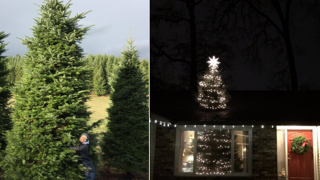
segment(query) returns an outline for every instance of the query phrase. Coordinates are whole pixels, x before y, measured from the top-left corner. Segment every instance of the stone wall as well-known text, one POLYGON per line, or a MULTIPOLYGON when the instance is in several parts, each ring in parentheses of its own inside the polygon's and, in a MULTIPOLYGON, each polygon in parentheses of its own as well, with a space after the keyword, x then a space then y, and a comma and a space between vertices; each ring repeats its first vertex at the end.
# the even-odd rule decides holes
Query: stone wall
POLYGON ((176 129, 173 127, 162 127, 164 126, 157 125, 156 134, 156 140, 154 157, 153 180, 175 180, 174 175, 174 165, 175 147, 176 129))
POLYGON ((253 128, 253 136, 252 138, 253 142, 252 149, 253 147, 252 166, 252 170, 253 176, 255 180, 273 180, 277 179, 277 147, 276 128, 274 127, 272 128, 268 126, 269 127, 261 128, 262 127, 253 128))
POLYGON ((277 180, 277 155, 276 132, 276 128, 267 127, 263 128, 253 128, 253 138, 252 136, 253 143, 252 148, 253 152, 252 159, 252 177, 189 177, 174 177, 174 171, 175 147, 176 129, 173 127, 164 127, 157 124, 156 137, 155 152, 154 157, 153 180, 210 180, 225 180, 229 179, 246 180, 277 180))

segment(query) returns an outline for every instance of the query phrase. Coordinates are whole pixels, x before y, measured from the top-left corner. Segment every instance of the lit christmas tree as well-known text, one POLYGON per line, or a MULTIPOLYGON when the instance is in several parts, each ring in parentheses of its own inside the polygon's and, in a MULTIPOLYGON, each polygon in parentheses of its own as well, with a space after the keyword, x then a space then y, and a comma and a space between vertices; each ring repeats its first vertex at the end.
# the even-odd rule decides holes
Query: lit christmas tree
POLYGON ((226 108, 226 104, 228 101, 229 95, 227 94, 225 85, 224 85, 220 75, 220 71, 218 69, 218 63, 219 65, 218 58, 212 57, 209 62, 208 60, 209 66, 209 71, 207 72, 200 78, 198 92, 197 101, 199 102, 200 106, 206 109, 224 109, 226 108))
MULTIPOLYGON (((232 156, 231 151, 231 131, 227 130, 216 130, 218 129, 211 130, 207 130, 203 129, 198 131, 197 150, 196 161, 197 165, 196 174, 199 175, 227 175, 232 173, 231 168, 232 170, 231 160, 232 156)), ((243 168, 242 169, 243 160, 240 158, 238 153, 234 153, 234 168, 235 172, 242 172, 243 168)), ((240 146, 234 141, 234 152, 238 152, 240 146)), ((235 134, 235 139, 237 137, 235 134)))
POLYGON ((197 160, 197 164, 196 175, 226 175, 231 173, 231 132, 226 130, 198 130, 198 136, 199 138, 197 142, 197 154, 196 156, 197 160))

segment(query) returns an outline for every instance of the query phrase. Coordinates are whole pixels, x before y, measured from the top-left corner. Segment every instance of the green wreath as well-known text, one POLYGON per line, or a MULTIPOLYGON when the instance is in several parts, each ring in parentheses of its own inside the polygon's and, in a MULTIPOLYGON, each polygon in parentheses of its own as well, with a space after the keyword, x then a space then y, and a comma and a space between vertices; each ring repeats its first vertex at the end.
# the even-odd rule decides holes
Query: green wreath
POLYGON ((303 136, 298 136, 294 138, 292 144, 291 142, 291 147, 292 151, 298 154, 304 154, 308 151, 310 147, 310 143, 308 139, 307 139, 303 136))

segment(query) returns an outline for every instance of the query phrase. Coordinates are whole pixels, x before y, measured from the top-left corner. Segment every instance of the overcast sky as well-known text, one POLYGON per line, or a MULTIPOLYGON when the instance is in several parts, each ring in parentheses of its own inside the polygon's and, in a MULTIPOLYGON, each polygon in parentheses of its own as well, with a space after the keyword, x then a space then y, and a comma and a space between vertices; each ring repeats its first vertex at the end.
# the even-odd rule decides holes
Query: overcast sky
MULTIPOLYGON (((80 20, 79 24, 86 26, 94 25, 88 33, 88 35, 85 35, 81 45, 84 50, 85 56, 89 54, 105 54, 119 56, 121 51, 126 44, 126 40, 129 36, 131 27, 131 37, 135 39, 135 44, 140 52, 140 59, 144 57, 149 61, 149 0, 136 0, 132 1, 128 0, 73 0, 69 10, 72 10, 71 17, 78 13, 86 12, 92 9, 92 12, 88 13, 84 19, 80 20)), ((26 45, 21 44, 17 36, 23 39, 27 36, 32 36, 32 31, 30 30, 35 24, 34 18, 39 17, 39 7, 33 3, 41 5, 45 1, 41 0, 0 0, 0 31, 4 31, 6 34, 10 33, 9 37, 5 38, 4 41, 9 43, 6 47, 7 51, 2 55, 7 56, 14 56, 19 53, 21 55, 25 54, 28 51, 26 45)), ((64 0, 62 4, 66 4, 68 1, 64 0)))

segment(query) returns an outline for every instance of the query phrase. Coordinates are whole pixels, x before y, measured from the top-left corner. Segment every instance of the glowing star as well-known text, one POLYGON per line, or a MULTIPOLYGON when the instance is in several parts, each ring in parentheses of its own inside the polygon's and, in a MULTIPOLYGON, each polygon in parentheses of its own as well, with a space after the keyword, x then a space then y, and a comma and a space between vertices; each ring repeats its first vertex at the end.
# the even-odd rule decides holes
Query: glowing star
POLYGON ((218 58, 214 58, 216 57, 214 56, 211 58, 209 57, 210 60, 208 61, 209 65, 209 67, 212 66, 213 68, 217 67, 217 65, 221 62, 218 62, 218 58))

